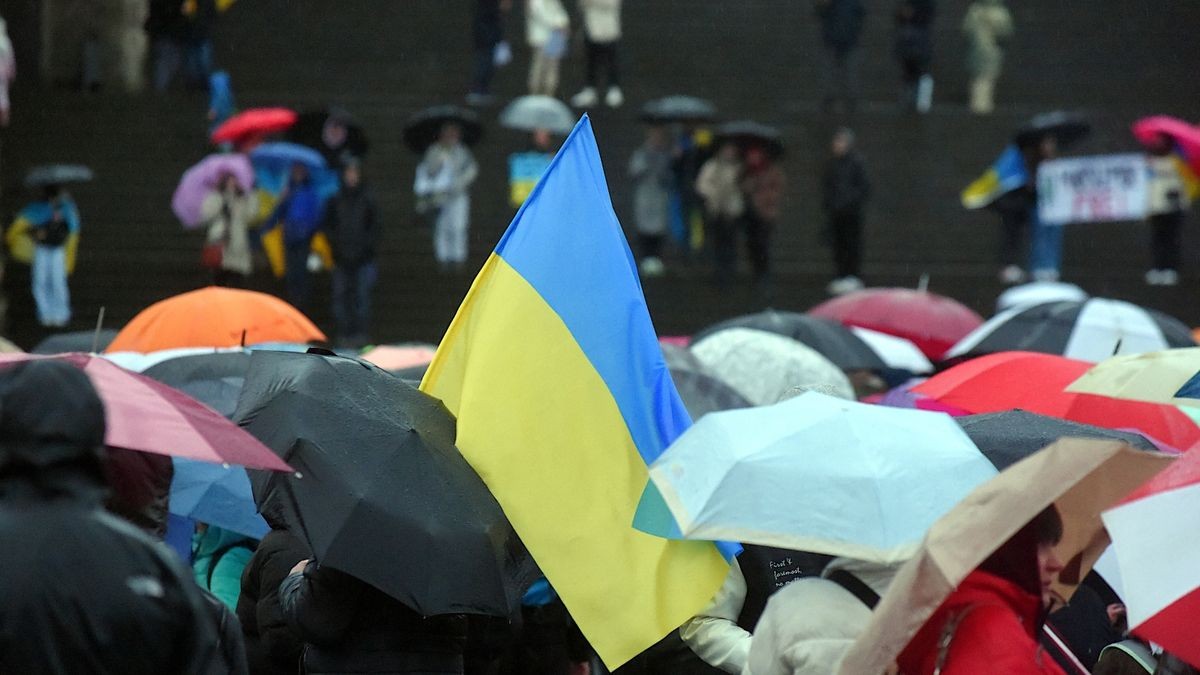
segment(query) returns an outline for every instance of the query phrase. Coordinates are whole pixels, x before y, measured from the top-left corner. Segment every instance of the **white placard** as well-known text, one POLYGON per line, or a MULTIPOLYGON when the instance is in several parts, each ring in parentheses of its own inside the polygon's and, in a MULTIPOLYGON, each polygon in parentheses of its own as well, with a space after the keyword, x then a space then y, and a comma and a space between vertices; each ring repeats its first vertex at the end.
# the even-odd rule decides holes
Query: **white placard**
POLYGON ((1148 169, 1144 155, 1132 153, 1071 158, 1047 161, 1039 166, 1037 181, 1040 220, 1046 224, 1085 223, 1115 221, 1140 220, 1146 216, 1148 169))

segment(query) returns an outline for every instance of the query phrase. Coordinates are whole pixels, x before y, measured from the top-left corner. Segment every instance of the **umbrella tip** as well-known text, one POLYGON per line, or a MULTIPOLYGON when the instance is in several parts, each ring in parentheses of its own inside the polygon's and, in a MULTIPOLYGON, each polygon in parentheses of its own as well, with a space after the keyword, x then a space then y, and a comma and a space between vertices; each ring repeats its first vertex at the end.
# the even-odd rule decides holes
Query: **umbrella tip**
POLYGON ((303 478, 303 474, 301 472, 297 471, 293 473, 294 478, 298 479, 302 479, 303 478))
POLYGON ((246 344, 247 330, 243 329, 241 333, 240 345, 241 349, 245 350, 246 344))

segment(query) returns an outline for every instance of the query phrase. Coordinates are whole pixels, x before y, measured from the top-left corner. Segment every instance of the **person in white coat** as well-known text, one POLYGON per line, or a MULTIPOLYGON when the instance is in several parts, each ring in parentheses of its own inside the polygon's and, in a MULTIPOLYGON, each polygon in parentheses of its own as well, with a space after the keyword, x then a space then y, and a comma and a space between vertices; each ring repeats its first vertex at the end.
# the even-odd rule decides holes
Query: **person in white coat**
POLYGON ((434 215, 433 244, 435 258, 443 271, 461 271, 467 259, 470 206, 469 191, 478 174, 478 167, 472 154, 462 142, 462 131, 458 124, 449 122, 442 127, 438 141, 429 147, 417 168, 414 191, 418 199, 418 210, 434 215))
POLYGON ((604 98, 605 104, 610 107, 619 107, 624 103, 624 97, 619 84, 618 48, 621 35, 621 0, 579 0, 579 5, 583 13, 586 43, 586 86, 570 100, 574 107, 586 108, 598 104, 601 87, 601 71, 604 71, 607 87, 604 98))
POLYGON ((835 672, 848 651, 869 622, 874 604, 887 589, 901 564, 891 566, 845 558, 838 558, 830 562, 821 578, 805 578, 789 585, 772 595, 749 643, 749 653, 745 672, 754 675, 824 675, 835 672))
POLYGON ((566 55, 569 26, 569 17, 560 0, 528 0, 526 8, 526 38, 532 53, 528 84, 530 94, 537 95, 555 96, 559 81, 560 61, 566 55))

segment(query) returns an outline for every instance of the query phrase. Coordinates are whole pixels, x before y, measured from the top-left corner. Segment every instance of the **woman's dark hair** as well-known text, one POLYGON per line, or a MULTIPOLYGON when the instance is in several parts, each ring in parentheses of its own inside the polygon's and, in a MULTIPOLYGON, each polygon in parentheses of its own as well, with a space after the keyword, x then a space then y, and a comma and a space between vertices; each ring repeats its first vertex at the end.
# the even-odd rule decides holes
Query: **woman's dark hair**
POLYGON ((1040 574, 1037 562, 1038 547, 1045 544, 1055 545, 1061 540, 1063 532, 1063 523, 1055 505, 1050 505, 1027 523, 1015 534, 998 548, 980 565, 979 569, 1013 582, 1030 593, 1041 594, 1040 574))
POLYGON ((1038 514, 1029 524, 1034 529, 1037 545, 1045 544, 1056 545, 1061 541, 1063 534, 1063 523, 1056 507, 1051 505, 1038 514))

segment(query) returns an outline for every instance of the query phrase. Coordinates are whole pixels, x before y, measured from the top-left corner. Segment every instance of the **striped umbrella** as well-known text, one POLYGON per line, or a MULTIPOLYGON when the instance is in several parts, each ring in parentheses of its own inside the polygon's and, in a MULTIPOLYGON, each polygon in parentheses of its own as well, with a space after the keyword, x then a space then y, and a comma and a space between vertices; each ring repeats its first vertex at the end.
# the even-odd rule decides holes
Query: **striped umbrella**
POLYGON ((1054 354, 1095 363, 1117 354, 1135 354, 1177 347, 1188 347, 1197 345, 1187 327, 1169 315, 1122 301, 1100 298, 1093 298, 1088 300, 1055 302, 1013 308, 1000 313, 964 337, 945 354, 946 360, 1007 351, 1027 351, 1054 354))

